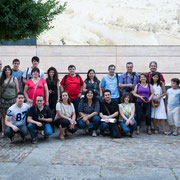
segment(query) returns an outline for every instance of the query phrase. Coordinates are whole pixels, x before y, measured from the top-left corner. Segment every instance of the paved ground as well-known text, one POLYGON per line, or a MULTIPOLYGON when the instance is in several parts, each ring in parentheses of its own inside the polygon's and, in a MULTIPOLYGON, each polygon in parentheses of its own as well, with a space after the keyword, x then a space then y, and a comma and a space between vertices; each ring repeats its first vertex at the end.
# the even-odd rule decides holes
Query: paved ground
POLYGON ((150 136, 143 133, 135 138, 125 137, 121 139, 113 139, 109 137, 99 137, 95 138, 83 134, 82 131, 78 131, 75 135, 70 135, 69 139, 63 141, 57 140, 58 132, 57 132, 47 140, 41 138, 37 145, 32 145, 29 138, 27 142, 23 143, 19 141, 11 145, 9 139, 0 139, 0 179, 7 180, 32 180, 36 179, 41 180, 64 180, 68 179, 77 180, 105 179, 109 180, 133 180, 131 179, 140 180, 157 180, 161 179, 166 180, 176 180, 180 179, 180 135, 176 137, 172 136, 166 136, 159 134, 150 136))

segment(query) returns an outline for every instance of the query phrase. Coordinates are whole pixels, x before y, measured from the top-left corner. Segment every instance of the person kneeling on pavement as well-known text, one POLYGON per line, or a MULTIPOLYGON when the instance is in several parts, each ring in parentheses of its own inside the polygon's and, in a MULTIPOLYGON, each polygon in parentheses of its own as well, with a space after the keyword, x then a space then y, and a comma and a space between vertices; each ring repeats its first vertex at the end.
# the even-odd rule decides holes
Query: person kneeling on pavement
POLYGON ((47 137, 53 133, 53 132, 52 128, 50 124, 51 121, 52 123, 52 114, 50 109, 48 106, 44 105, 44 98, 42 95, 38 95, 36 98, 36 105, 32 106, 29 111, 27 120, 28 124, 28 128, 32 139, 32 143, 37 143, 37 134, 38 130, 41 131, 42 135, 44 135, 44 138, 49 138, 47 137))
POLYGON ((117 130, 117 126, 116 122, 118 119, 119 112, 118 103, 114 100, 111 99, 111 91, 109 90, 105 90, 103 94, 104 98, 104 99, 101 105, 100 115, 101 119, 100 131, 101 135, 104 135, 104 131, 108 129, 110 130, 110 135, 115 138, 117 138, 119 136, 117 130))
POLYGON ((14 137, 15 133, 19 133, 24 141, 26 136, 27 136, 28 132, 28 130, 26 124, 26 116, 27 112, 30 107, 25 103, 24 102, 24 94, 20 92, 17 95, 16 99, 16 103, 11 106, 8 110, 5 119, 5 124, 6 126, 5 131, 5 135, 9 137, 12 140, 10 141, 14 141, 14 137))

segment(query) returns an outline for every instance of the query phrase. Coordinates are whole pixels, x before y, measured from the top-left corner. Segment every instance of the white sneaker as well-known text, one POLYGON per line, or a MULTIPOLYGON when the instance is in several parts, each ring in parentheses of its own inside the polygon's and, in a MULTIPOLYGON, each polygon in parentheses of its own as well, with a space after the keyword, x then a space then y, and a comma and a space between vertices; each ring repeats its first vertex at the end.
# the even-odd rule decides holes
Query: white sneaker
POLYGON ((97 135, 96 130, 93 130, 92 135, 93 137, 97 137, 97 135))

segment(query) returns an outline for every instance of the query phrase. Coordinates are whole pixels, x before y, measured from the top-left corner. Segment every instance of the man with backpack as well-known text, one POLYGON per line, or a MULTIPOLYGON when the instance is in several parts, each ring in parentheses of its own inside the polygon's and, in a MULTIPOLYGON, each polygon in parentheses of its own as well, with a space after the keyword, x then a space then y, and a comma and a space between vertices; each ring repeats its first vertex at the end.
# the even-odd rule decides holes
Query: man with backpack
POLYGON ((123 95, 127 92, 130 92, 131 93, 134 89, 136 85, 137 83, 138 85, 138 79, 139 81, 138 75, 139 77, 138 73, 134 72, 133 71, 133 63, 131 62, 127 62, 126 66, 127 72, 124 73, 120 76, 119 85, 120 86, 122 95, 123 95))
POLYGON ((83 88, 83 84, 84 84, 82 79, 80 75, 75 73, 76 69, 77 68, 73 65, 69 65, 68 68, 69 74, 64 76, 60 83, 61 85, 61 92, 66 91, 69 93, 72 104, 73 103, 75 110, 76 114, 76 118, 78 114, 78 106, 80 101, 81 93, 83 88))

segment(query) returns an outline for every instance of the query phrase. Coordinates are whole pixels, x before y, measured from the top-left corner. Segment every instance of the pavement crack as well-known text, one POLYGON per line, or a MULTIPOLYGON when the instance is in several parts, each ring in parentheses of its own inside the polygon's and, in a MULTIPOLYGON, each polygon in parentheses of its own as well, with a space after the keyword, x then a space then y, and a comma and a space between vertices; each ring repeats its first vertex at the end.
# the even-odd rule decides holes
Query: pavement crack
POLYGON ((170 168, 170 171, 171 169, 173 176, 174 174, 175 179, 178 180, 178 178, 173 169, 174 168, 170 168))

